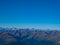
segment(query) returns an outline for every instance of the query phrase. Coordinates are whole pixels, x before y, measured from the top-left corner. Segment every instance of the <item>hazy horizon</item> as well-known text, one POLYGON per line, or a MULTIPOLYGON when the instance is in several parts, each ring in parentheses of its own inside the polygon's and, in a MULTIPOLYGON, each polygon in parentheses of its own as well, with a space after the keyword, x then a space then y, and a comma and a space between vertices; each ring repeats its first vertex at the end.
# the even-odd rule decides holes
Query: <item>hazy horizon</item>
POLYGON ((38 29, 46 29, 44 30, 48 29, 55 30, 60 30, 60 25, 56 26, 58 25, 54 24, 55 25, 51 24, 47 25, 49 24, 0 24, 0 28, 1 27, 5 28, 3 27, 8 28, 26 28, 33 29, 31 28, 38 29))

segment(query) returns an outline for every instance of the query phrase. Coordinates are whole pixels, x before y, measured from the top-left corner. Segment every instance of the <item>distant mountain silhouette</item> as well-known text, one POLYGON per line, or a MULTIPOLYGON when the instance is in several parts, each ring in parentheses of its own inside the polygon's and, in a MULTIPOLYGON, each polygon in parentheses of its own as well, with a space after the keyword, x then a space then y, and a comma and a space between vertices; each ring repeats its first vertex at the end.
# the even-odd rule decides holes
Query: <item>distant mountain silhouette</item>
POLYGON ((44 30, 43 31, 41 30, 26 29, 22 29, 10 28, 9 28, 0 28, 0 45, 60 45, 60 31, 54 30, 50 31, 46 30, 48 31, 44 30))

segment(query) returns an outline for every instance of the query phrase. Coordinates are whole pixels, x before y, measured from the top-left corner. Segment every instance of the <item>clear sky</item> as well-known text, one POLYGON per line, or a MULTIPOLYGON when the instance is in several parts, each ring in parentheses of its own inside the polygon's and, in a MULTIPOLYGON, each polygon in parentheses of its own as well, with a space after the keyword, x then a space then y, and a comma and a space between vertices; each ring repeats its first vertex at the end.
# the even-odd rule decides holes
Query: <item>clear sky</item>
POLYGON ((60 29, 60 0, 0 0, 0 26, 1 26, 5 27, 6 25, 6 27, 11 26, 21 27, 26 28, 24 27, 29 28, 33 28, 31 27, 36 28, 44 28, 42 29, 46 28, 55 29, 60 29))

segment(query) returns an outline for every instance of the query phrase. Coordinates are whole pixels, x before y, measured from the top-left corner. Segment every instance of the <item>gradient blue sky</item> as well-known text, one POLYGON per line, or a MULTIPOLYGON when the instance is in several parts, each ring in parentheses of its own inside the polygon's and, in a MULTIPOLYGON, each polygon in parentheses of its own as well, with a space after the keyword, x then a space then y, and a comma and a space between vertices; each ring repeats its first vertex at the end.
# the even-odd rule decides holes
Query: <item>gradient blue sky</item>
POLYGON ((60 29, 60 0, 0 0, 0 26, 6 27, 13 26, 17 27, 21 27, 26 28, 24 27, 29 28, 33 28, 31 27, 35 28, 39 28, 48 29, 46 28, 55 29, 60 29))

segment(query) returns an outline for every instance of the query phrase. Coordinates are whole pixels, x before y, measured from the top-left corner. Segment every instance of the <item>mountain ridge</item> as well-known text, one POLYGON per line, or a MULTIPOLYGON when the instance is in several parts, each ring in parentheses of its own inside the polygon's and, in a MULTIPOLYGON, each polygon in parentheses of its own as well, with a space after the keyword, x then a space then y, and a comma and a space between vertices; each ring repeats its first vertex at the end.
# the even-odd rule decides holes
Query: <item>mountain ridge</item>
POLYGON ((45 30, 38 30, 24 29, 19 29, 13 28, 15 29, 10 28, 12 29, 7 28, 3 28, 1 29, 0 30, 0 40, 1 38, 0 42, 2 42, 2 44, 0 45, 6 45, 4 44, 9 45, 29 45, 27 44, 33 45, 48 45, 47 42, 49 43, 53 43, 50 45, 53 45, 54 42, 54 45, 60 45, 59 41, 60 43, 60 31, 54 30, 47 30, 49 31, 45 30), (42 44, 45 43, 47 44, 42 44), (44 43, 41 43, 42 42, 44 43), (30 43, 31 43, 32 44, 30 44, 30 43), (37 44, 35 44, 35 43, 36 43, 37 44))

